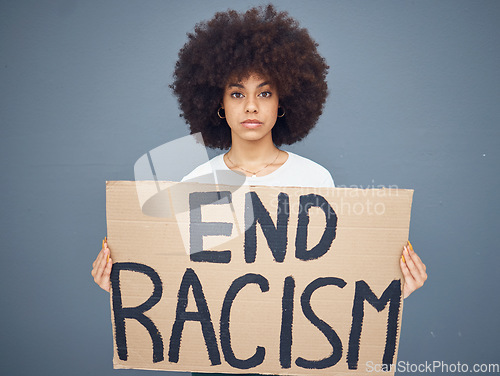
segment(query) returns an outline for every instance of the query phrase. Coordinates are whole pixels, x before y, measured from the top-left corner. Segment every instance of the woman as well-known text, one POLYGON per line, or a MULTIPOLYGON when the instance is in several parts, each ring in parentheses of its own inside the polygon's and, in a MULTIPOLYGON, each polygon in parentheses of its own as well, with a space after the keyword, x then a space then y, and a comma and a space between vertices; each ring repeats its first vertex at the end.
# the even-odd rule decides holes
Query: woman
MULTIPOLYGON (((278 12, 270 5, 264 8, 253 8, 244 13, 229 11, 216 14, 213 19, 197 24, 193 33, 188 34, 189 40, 180 51, 174 74, 174 82, 171 87, 178 98, 182 115, 190 127, 191 134, 201 132, 205 144, 210 147, 229 150, 197 168, 184 178, 188 180, 221 170, 244 175, 246 184, 277 186, 334 187, 333 179, 325 168, 307 159, 280 149, 281 145, 294 143, 304 138, 315 125, 322 111, 327 95, 326 77, 328 69, 326 62, 318 53, 316 44, 305 29, 299 27, 298 23, 285 12, 278 12)), ((402 295, 406 298, 426 281, 426 268, 411 246, 406 245, 400 263, 405 280, 402 295)), ((103 241, 103 247, 93 265, 92 274, 96 283, 107 292, 110 288, 109 281, 112 263, 108 246, 103 241)))

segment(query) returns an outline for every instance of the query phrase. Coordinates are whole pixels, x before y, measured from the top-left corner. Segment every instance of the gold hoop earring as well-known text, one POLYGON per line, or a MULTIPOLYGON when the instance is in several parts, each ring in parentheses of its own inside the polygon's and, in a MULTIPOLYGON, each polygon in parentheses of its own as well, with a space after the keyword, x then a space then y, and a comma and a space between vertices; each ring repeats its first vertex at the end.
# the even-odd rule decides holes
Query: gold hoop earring
POLYGON ((276 115, 280 118, 284 117, 286 113, 284 109, 282 108, 284 107, 279 106, 278 109, 278 115, 276 115), (282 110, 282 114, 280 116, 279 112, 280 108, 282 110))
POLYGON ((221 107, 220 107, 217 112, 218 117, 221 119, 225 119, 225 112, 223 108, 221 107), (223 117, 220 113, 220 110, 223 110, 224 111, 224 115, 223 117))

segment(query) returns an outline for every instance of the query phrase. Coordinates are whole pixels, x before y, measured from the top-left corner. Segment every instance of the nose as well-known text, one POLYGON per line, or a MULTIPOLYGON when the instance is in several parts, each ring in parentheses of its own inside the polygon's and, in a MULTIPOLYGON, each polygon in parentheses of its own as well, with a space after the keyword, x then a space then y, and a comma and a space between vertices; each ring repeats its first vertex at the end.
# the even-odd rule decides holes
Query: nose
POLYGON ((258 108, 255 98, 249 97, 246 102, 245 111, 247 113, 256 113, 258 112, 258 108))

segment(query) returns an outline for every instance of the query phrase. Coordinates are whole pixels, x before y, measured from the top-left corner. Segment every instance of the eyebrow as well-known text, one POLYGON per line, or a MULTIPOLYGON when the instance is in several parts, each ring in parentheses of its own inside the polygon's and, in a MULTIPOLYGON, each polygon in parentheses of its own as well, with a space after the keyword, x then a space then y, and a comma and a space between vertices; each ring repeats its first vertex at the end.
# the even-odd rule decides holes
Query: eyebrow
MULTIPOLYGON (((245 88, 242 84, 238 83, 232 83, 228 85, 228 88, 230 88, 234 87, 243 89, 245 88)), ((266 81, 258 85, 257 88, 260 88, 267 85, 270 85, 270 82, 266 81)))

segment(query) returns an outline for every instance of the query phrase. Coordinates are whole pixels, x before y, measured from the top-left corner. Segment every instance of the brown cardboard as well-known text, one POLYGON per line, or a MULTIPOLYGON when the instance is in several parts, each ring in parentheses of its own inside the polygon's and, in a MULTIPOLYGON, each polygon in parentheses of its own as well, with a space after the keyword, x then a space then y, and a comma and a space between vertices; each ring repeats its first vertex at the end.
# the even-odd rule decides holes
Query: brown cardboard
MULTIPOLYGON (((111 309, 114 337, 114 367, 182 371, 295 375, 331 374, 336 375, 369 375, 367 366, 382 368, 384 352, 387 364, 396 364, 403 303, 400 288, 403 284, 399 260, 408 236, 413 190, 382 189, 242 187, 206 185, 194 183, 109 181, 107 185, 106 203, 107 207, 108 242, 113 260, 111 309), (296 258, 296 241, 300 197, 311 194, 323 197, 337 215, 335 238, 324 254, 316 259, 306 261, 296 258), (255 200, 245 207, 245 197, 258 197, 276 227, 279 197, 282 210, 286 201, 281 193, 288 195, 289 206, 286 238, 271 230, 267 234, 276 248, 286 240, 286 253, 282 263, 275 260, 260 224, 255 225, 256 245, 255 261, 245 258, 245 211, 248 225, 259 211, 248 210, 255 207, 255 200), (230 236, 190 236, 190 231, 199 231, 198 225, 189 223, 196 218, 196 211, 189 211, 189 197, 195 197, 197 192, 229 192, 231 203, 222 200, 215 204, 200 206, 201 222, 215 222, 210 231, 224 231, 224 222, 233 222, 230 236), (230 261, 223 263, 199 262, 190 260, 190 243, 199 244, 201 237, 204 250, 230 251, 230 261), (204 309, 196 304, 193 287, 180 289, 182 279, 193 282, 198 277, 210 316, 204 315, 205 340, 200 321, 190 321, 204 309), (361 296, 367 286, 380 299, 384 291, 393 293, 380 313, 361 296), (158 275, 156 295, 152 297, 154 280, 142 271, 121 270, 127 263, 153 271, 158 275), (235 280, 244 286, 235 295, 227 322, 228 290, 235 280), (186 313, 184 324, 177 355, 176 340, 183 316, 182 291, 187 291, 186 313), (166 210, 150 211, 156 197, 160 200, 156 204, 166 210), (149 191, 149 207, 143 195, 149 191), (151 307, 140 307, 147 300, 151 307), (177 308, 180 312, 175 325, 177 308)), ((309 223, 302 222, 300 234, 307 228, 307 251, 318 243, 325 229, 326 214, 319 206, 308 209, 309 223)))

